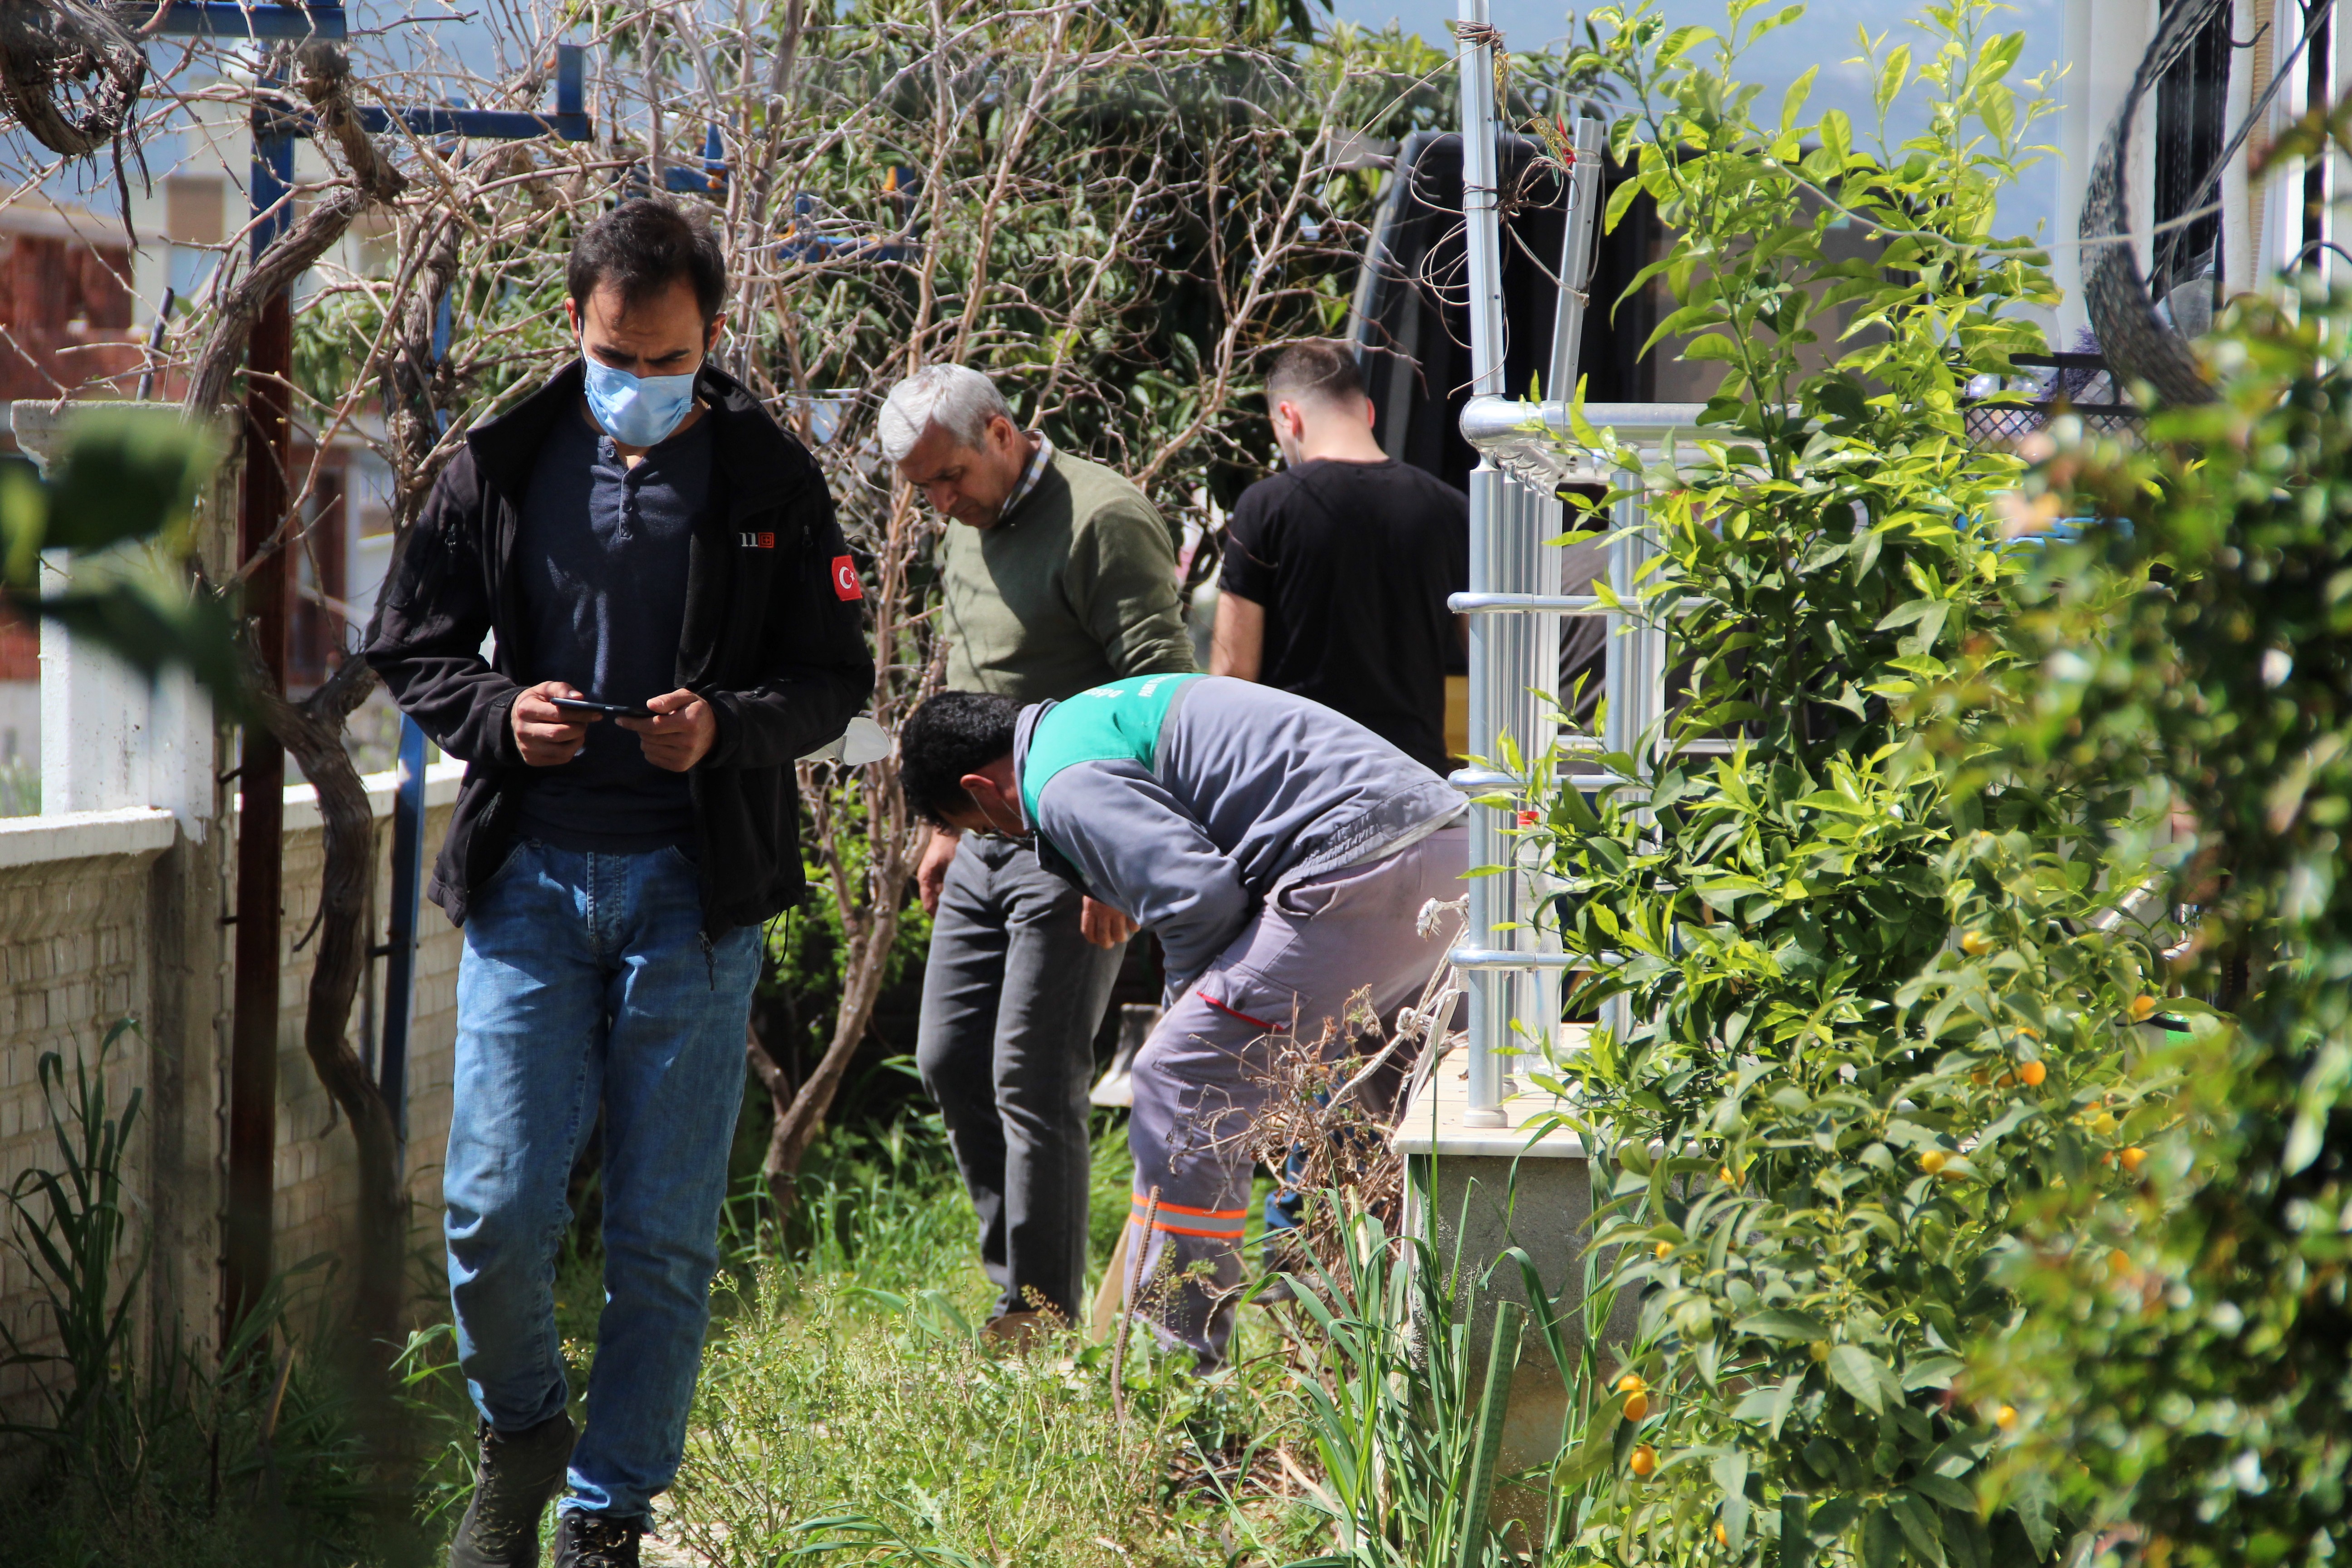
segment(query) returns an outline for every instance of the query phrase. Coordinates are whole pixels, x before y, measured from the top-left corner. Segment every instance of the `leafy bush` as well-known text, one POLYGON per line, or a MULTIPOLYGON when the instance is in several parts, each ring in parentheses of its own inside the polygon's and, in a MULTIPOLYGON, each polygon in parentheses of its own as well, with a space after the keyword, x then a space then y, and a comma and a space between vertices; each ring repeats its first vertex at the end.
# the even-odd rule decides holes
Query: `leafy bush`
POLYGON ((2037 788, 2137 790, 2178 822, 2187 839, 2159 895, 2202 907, 2178 960, 2184 988, 2229 1005, 2229 1018, 2179 1000, 2165 1005, 2190 1025, 2162 1055, 2164 1098, 2113 1108, 2141 1181, 2068 1184, 2047 1194, 2009 1276, 2029 1308, 2013 1336, 1986 1351, 1984 1371, 2023 1412, 2011 1488, 2054 1489, 2147 1564, 2315 1563, 2340 1561, 2352 1534, 2346 1474, 2352 1458, 2347 1151, 2352 1151, 2352 887, 2343 876, 2345 824, 2352 819, 2352 298, 2285 286, 2278 298, 2241 300, 2204 352, 2222 380, 2215 403, 2156 414, 2140 447, 2093 441, 2062 421, 2011 515, 2029 531, 2063 516, 2107 519, 2074 544, 2053 543, 2011 643, 1972 671, 1978 694, 2009 720, 1986 766, 2037 788))
POLYGON ((2037 251, 1991 237, 1994 197, 2033 156, 2024 139, 2046 107, 2008 85, 2022 38, 1990 36, 1989 4, 1928 8, 1920 55, 1864 37, 1882 127, 1870 151, 1841 113, 1801 121, 1808 76, 1766 124, 1735 75, 1740 50, 1801 15, 1735 2, 1711 64, 1696 58, 1708 29, 1666 30, 1652 10, 1600 14, 1601 55, 1640 100, 1612 135, 1675 237, 1655 267, 1677 305, 1657 334, 1696 333, 1683 353, 1725 366, 1699 444, 1640 475, 1655 555, 1625 610, 1665 630, 1669 665, 1689 671, 1681 707, 1634 754, 1599 759, 1619 779, 1591 800, 1534 773, 1536 858, 1559 887, 1543 918, 1595 966, 1577 1002, 1619 1018, 1559 1074, 1584 1100, 1613 1198, 1595 1238, 1619 1247, 1613 1285, 1646 1294, 1630 1374, 1561 1478, 1611 1475, 1614 1506, 1596 1510, 1583 1545, 1613 1563, 1835 1559, 1976 1568, 2051 1560, 2063 1522, 2052 1498, 2019 1495, 1986 1518, 1978 1499, 2000 1416, 1960 1384, 1969 1349, 2008 1325, 2015 1305, 1995 1273, 2017 1199, 2056 1173, 2088 1182, 2128 1068, 2123 1038, 2078 1021, 2116 1015, 2146 987, 2143 934, 2101 921, 2103 867, 2065 853, 2112 798, 1971 793, 1926 741, 1974 744, 1921 695, 2006 621, 2022 566, 1994 529, 1994 499, 2015 483, 2019 460, 1970 442, 1965 385, 2040 340, 2015 308, 2053 298, 2037 251), (1835 258, 1829 234, 1857 221, 1885 240, 1875 261, 1835 258), (1916 83, 1927 129, 1887 148, 1885 115, 1916 83), (2056 921, 2082 932, 2045 964, 2041 933, 2056 921))

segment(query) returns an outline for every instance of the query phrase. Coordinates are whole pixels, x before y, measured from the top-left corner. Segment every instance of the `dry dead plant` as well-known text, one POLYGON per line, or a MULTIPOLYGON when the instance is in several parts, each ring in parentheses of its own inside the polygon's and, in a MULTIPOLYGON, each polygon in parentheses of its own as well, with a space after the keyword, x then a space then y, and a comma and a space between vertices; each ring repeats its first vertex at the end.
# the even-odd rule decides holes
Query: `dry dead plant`
MULTIPOLYGON (((1370 1006, 1368 988, 1351 994, 1339 1016, 1316 1020, 1314 1036, 1304 1038, 1297 1016, 1286 1031, 1264 1037, 1244 1058, 1243 1075, 1260 1104, 1255 1115, 1244 1118, 1234 1106, 1204 1112, 1189 1131, 1196 1146, 1237 1148, 1276 1174, 1282 1185, 1306 1198, 1295 1243, 1307 1250, 1288 1272, 1312 1286, 1316 1276, 1342 1268, 1346 1227, 1352 1215, 1371 1214, 1393 1234, 1402 1208, 1403 1164, 1392 1139, 1412 1094, 1437 1054, 1428 1047, 1453 1016, 1462 985, 1450 960, 1433 972, 1415 1004, 1385 1019, 1370 1006)), ((1422 910, 1418 927, 1425 937, 1466 921, 1466 900, 1432 901, 1422 910)))

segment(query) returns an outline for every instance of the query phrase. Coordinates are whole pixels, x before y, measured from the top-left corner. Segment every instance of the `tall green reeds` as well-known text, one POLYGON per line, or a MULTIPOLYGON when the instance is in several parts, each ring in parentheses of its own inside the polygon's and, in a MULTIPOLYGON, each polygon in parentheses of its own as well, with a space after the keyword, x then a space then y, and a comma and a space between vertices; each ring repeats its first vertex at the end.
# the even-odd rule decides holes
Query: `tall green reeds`
POLYGON ((1507 1563, 1549 1568, 1585 1561, 1571 1552, 1595 1468, 1580 1462, 1591 1447, 1612 1448, 1616 1424, 1600 1398, 1607 1364, 1602 1335, 1612 1300, 1591 1264, 1582 1265, 1580 1303, 1566 1310, 1546 1288, 1532 1259, 1517 1247, 1487 1263, 1443 1247, 1425 1205, 1412 1233, 1392 1236, 1374 1215, 1349 1215, 1341 1254, 1289 1280, 1318 1361, 1297 1379, 1305 1409, 1304 1436, 1323 1474, 1296 1474, 1307 1507, 1331 1529, 1332 1551, 1290 1563, 1289 1568, 1485 1568, 1507 1563), (1562 1426, 1534 1467, 1505 1470, 1503 1443, 1514 1383, 1524 1352, 1555 1372, 1566 1394, 1562 1426))
MULTIPOLYGON (((48 1334, 26 1339, 0 1321, 0 1368, 27 1367, 47 1418, 32 1422, 0 1422, 0 1436, 30 1439, 65 1468, 136 1475, 145 1468, 156 1413, 140 1394, 134 1308, 147 1260, 146 1247, 132 1245, 122 1176, 142 1100, 142 1090, 132 1088, 117 1113, 105 1081, 108 1058, 135 1026, 126 1019, 109 1028, 97 1049, 95 1068, 77 1054, 69 1071, 60 1051, 45 1052, 37 1060, 37 1078, 59 1162, 57 1167, 25 1170, 5 1194, 8 1247, 25 1263, 43 1300, 48 1334)), ((168 1395, 173 1366, 148 1384, 151 1394, 168 1395)))
MULTIPOLYGON (((216 1356, 205 1353, 161 1307, 148 1333, 139 1309, 149 1243, 136 1229, 130 1159, 144 1096, 134 1087, 116 1102, 108 1074, 134 1023, 116 1023, 89 1055, 47 1052, 37 1065, 56 1161, 24 1173, 0 1198, 1 1241, 26 1266, 45 1309, 31 1333, 0 1323, 0 1367, 29 1368, 36 1394, 30 1415, 0 1426, 0 1436, 30 1445, 39 1462, 22 1495, 0 1504, 11 1524, 0 1553, 15 1568, 144 1561, 181 1568, 406 1562, 425 1550, 411 1525, 415 1466, 362 1434, 352 1394, 331 1351, 344 1331, 320 1258, 278 1275, 216 1356), (289 1320, 307 1302, 308 1326, 297 1334, 289 1320)), ((459 1425, 428 1340, 415 1348, 406 1398, 410 1426, 459 1425)))

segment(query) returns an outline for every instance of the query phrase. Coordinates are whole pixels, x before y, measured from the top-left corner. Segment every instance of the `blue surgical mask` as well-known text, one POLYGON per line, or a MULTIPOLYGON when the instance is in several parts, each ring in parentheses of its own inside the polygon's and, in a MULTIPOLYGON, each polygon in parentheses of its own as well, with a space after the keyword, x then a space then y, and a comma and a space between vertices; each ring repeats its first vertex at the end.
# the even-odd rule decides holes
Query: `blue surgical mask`
POLYGON ((603 364, 592 357, 583 356, 585 397, 599 424, 616 442, 635 447, 651 447, 665 439, 675 430, 692 407, 697 373, 643 377, 603 364))

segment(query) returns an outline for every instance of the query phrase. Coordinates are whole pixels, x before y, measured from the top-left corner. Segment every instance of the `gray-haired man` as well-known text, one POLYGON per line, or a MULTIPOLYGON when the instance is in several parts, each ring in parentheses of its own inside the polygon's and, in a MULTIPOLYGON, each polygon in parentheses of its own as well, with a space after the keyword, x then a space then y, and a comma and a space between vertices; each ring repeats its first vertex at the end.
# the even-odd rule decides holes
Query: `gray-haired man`
MULTIPOLYGON (((1092 1047, 1132 923, 1042 868, 1032 847, 936 832, 917 875, 922 903, 935 914, 916 1054, 924 1082, 939 1104, 979 1221, 983 1264, 1002 1292, 991 1337, 1020 1342, 1045 1307, 1074 1321, 1081 1306, 1087 1222, 1089 1147, 1086 1115, 1092 1047)), ((1057 450, 1041 433, 1024 431, 990 380, 967 367, 935 364, 894 387, 878 421, 884 456, 953 521, 940 551, 948 686, 1030 703, 1059 700, 1122 676, 1192 670, 1193 663, 1179 605, 1173 538, 1143 493, 1112 470, 1057 450)))

